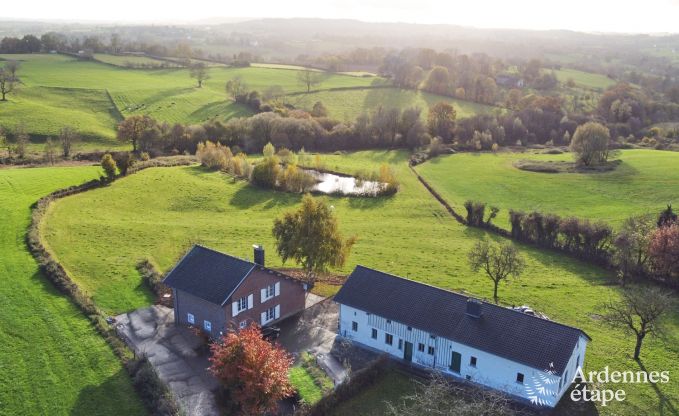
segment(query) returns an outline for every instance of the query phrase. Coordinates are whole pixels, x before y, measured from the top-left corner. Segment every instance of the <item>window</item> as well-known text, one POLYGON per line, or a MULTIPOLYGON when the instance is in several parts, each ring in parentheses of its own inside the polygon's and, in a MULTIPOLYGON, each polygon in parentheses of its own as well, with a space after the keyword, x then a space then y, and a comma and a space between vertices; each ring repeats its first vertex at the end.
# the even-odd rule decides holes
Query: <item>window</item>
POLYGON ((516 380, 517 383, 523 384, 524 380, 524 374, 522 373, 517 373, 516 380))
POLYGON ((465 376, 466 380, 471 380, 471 376, 469 375, 467 375, 465 376))
POLYGON ((187 319, 188 323, 193 324, 195 324, 195 318, 193 314, 189 313, 187 315, 187 319))
POLYGON ((211 332, 211 322, 206 320, 204 322, 203 328, 204 326, 205 331, 211 332))
POLYGON ((266 320, 269 321, 275 319, 275 307, 271 307, 273 308, 269 308, 266 312, 266 320))
POLYGON ((352 331, 356 332, 358 329, 358 323, 354 321, 352 321, 352 331))
POLYGON ((377 329, 374 329, 373 327, 372 331, 372 335, 371 335, 373 339, 377 339, 377 329))
POLYGON ((246 310, 247 310, 248 305, 247 296, 244 296, 238 300, 238 307, 237 311, 240 312, 246 310))
POLYGON ((408 326, 407 329, 408 331, 412 331, 412 327, 408 326))
POLYGON ((435 348, 433 346, 429 346, 428 349, 428 354, 430 355, 434 355, 435 348))
POLYGON ((393 343, 393 335, 385 333, 385 343, 389 345, 392 345, 393 343))
POLYGON ((470 358, 470 366, 475 367, 476 367, 477 363, 477 358, 473 356, 471 357, 470 358))
POLYGON ((388 323, 386 324, 390 324, 393 322, 389 319, 388 318, 386 322, 388 323))
POLYGON ((403 346, 403 340, 401 339, 399 339, 398 348, 400 350, 402 350, 403 346))
POLYGON ((418 351, 420 352, 424 352, 425 350, 425 345, 423 343, 419 343, 418 346, 418 351))
POLYGON ((242 329, 246 327, 247 326, 247 322, 246 320, 239 322, 239 327, 242 329))
POLYGON ((436 336, 432 334, 430 334, 430 338, 432 339, 436 339, 436 336))
POLYGON ((275 296, 275 285, 272 284, 272 285, 267 286, 265 289, 266 299, 268 299, 274 296, 275 296))

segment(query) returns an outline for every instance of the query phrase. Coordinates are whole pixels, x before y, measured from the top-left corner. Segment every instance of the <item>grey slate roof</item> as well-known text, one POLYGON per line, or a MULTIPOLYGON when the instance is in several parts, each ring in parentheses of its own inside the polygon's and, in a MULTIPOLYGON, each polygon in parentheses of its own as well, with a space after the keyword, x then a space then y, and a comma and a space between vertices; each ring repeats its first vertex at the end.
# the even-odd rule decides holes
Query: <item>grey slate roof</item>
POLYGON ((480 319, 465 315, 468 296, 445 290, 361 266, 357 266, 334 298, 336 302, 368 312, 492 354, 540 370, 546 370, 553 363, 552 371, 562 374, 580 336, 589 337, 581 330, 482 301, 480 319))
POLYGON ((219 305, 223 304, 240 283, 255 267, 254 263, 213 250, 196 244, 180 261, 163 280, 167 286, 184 291, 200 298, 219 305))

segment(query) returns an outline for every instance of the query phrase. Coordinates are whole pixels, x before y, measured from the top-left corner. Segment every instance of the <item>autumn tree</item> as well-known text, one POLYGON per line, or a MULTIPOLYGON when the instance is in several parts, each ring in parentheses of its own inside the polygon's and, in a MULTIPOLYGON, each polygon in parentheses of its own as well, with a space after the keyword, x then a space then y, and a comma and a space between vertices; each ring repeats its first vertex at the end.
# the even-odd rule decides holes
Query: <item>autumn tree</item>
POLYGON ((79 136, 77 132, 71 127, 66 126, 61 129, 59 135, 59 142, 61 146, 62 152, 63 157, 66 158, 70 157, 74 144, 79 141, 79 136))
POLYGON ((678 217, 676 213, 674 213, 673 209, 671 204, 668 204, 667 208, 661 212, 659 216, 658 215, 657 226, 660 227, 667 226, 677 222, 678 217))
POLYGON ((117 165, 111 154, 107 153, 102 157, 101 162, 101 166, 105 172, 107 180, 111 180, 115 177, 117 169, 117 165))
POLYGON ((293 259, 305 269, 308 281, 313 282, 315 278, 315 272, 321 272, 327 270, 327 266, 340 267, 345 263, 356 240, 356 236, 344 239, 339 229, 337 220, 326 200, 321 198, 315 199, 307 193, 303 198, 301 206, 296 210, 288 212, 274 221, 273 234, 277 242, 277 251, 284 262, 289 259, 293 259))
POLYGON ((247 328, 224 335, 220 342, 214 343, 211 348, 212 353, 210 371, 222 384, 242 415, 262 415, 275 410, 279 401, 291 395, 294 391, 288 379, 288 371, 293 362, 292 357, 282 348, 263 339, 259 327, 255 324, 251 324, 247 328))
POLYGON ((663 316, 669 309, 672 303, 669 295, 658 287, 638 287, 630 287, 623 291, 621 301, 610 301, 602 305, 604 312, 602 318, 605 322, 614 327, 620 328, 636 336, 636 343, 634 351, 634 360, 639 359, 643 341, 647 335, 662 335, 664 331, 662 320, 663 316))
POLYGON ((646 271, 648 259, 649 246, 652 233, 655 227, 654 220, 650 215, 640 215, 631 217, 625 220, 622 227, 615 237, 613 241, 615 248, 614 255, 614 259, 618 268, 621 280, 623 284, 627 281, 629 277, 643 275, 646 271))
POLYGON ((656 272, 669 277, 675 277, 679 276, 679 224, 674 223, 667 226, 663 226, 656 229, 651 236, 649 246, 649 255, 654 268, 656 272))
POLYGON ((316 101, 313 106, 310 114, 314 117, 327 117, 328 115, 328 111, 327 109, 321 101, 316 101))
POLYGON ((444 67, 440 66, 435 66, 429 73, 427 77, 424 82, 423 89, 430 92, 441 95, 444 95, 448 93, 450 85, 450 77, 448 69, 444 67))
POLYGON ((570 149, 576 156, 576 161, 586 166, 605 163, 607 161, 609 153, 608 146, 609 148, 610 134, 608 128, 599 123, 593 122, 589 122, 582 125, 578 126, 571 140, 570 149))
POLYGON ((297 76, 298 82, 306 88, 308 94, 312 88, 319 85, 322 81, 322 73, 311 69, 305 69, 297 72, 297 76))
POLYGON ((427 124, 430 134, 434 137, 441 137, 444 142, 450 142, 453 137, 455 126, 456 112, 453 106, 444 102, 440 102, 429 108, 428 120, 427 124))
POLYGON ((228 95, 235 101, 241 96, 245 95, 247 92, 247 86, 240 76, 237 76, 227 81, 225 88, 228 95))
POLYGON ((133 152, 137 152, 138 145, 139 141, 143 139, 145 131, 154 128, 157 122, 147 115, 133 115, 120 122, 118 126, 117 133, 118 140, 122 142, 130 142, 133 146, 133 152))
POLYGON ((196 79, 198 84, 198 88, 201 88, 204 81, 210 78, 209 72, 207 66, 202 62, 197 62, 190 66, 190 77, 196 79))
POLYGON ((1 96, 0 101, 7 101, 6 95, 12 93, 21 82, 17 74, 19 67, 19 63, 15 61, 9 61, 5 63, 4 67, 0 68, 0 94, 1 96))
POLYGON ((493 297, 496 304, 498 303, 498 287, 500 282, 508 280, 510 277, 519 278, 525 267, 525 262, 516 247, 512 243, 500 244, 492 244, 487 241, 481 241, 476 243, 472 250, 468 254, 468 261, 470 266, 473 271, 483 270, 494 285, 493 297))
POLYGON ((14 151, 19 158, 23 159, 26 155, 27 147, 30 141, 30 138, 26 130, 24 125, 20 125, 16 128, 15 135, 15 144, 14 151))

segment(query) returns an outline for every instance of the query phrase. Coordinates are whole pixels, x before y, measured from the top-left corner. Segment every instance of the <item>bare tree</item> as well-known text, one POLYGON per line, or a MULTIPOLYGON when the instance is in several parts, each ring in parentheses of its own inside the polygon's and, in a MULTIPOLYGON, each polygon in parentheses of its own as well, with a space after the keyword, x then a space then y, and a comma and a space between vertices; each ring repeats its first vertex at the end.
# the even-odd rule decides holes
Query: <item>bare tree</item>
POLYGON ((207 66, 202 62, 198 62, 191 65, 190 70, 190 76, 198 81, 198 88, 201 88, 204 81, 210 78, 207 66))
POLYGON ((25 157, 27 149, 28 143, 30 142, 30 138, 23 124, 21 124, 16 128, 15 135, 15 146, 14 150, 18 157, 22 159, 25 157))
POLYGON ((61 129, 59 135, 59 140, 62 150, 62 154, 64 158, 70 157, 72 150, 74 144, 79 141, 79 136, 77 132, 71 127, 66 126, 61 129))
POLYGON ((661 318, 670 307, 672 303, 670 296, 659 287, 630 287, 623 292, 621 301, 609 301, 603 305, 604 313, 603 320, 613 327, 621 328, 637 337, 634 353, 634 360, 639 359, 643 341, 647 335, 662 335, 664 331, 661 318))
POLYGON ((497 295, 499 283, 512 277, 519 278, 525 267, 525 263, 519 252, 512 243, 492 245, 487 241, 482 241, 475 244, 475 245, 468 255, 468 259, 470 266, 473 271, 484 270, 486 274, 494 283, 494 300, 497 305, 499 296, 497 295))
POLYGON ((306 69, 298 71, 297 76, 298 81, 306 88, 307 92, 310 92, 312 88, 319 85, 322 81, 322 72, 316 71, 309 69, 306 69))
POLYGON ((56 147, 51 138, 52 137, 48 137, 45 143, 44 152, 45 161, 51 165, 54 165, 56 158, 56 152, 55 147, 56 147))
POLYGON ((1 96, 0 101, 6 101, 6 95, 13 92, 16 88, 20 81, 20 80, 17 74, 19 67, 18 62, 14 61, 8 61, 3 68, 0 68, 0 94, 1 96))
POLYGON ((620 278, 623 285, 627 281, 629 277, 643 275, 646 271, 649 255, 649 246, 652 234, 655 227, 655 221, 653 217, 649 215, 640 215, 628 218, 624 223, 621 229, 617 234, 614 240, 615 251, 614 256, 619 272, 620 278))
POLYGON ((405 397, 398 403, 387 402, 387 416, 418 416, 422 415, 439 416, 507 416, 521 414, 511 408, 508 398, 492 391, 458 385, 451 382, 439 373, 433 373, 431 379, 428 383, 419 383, 415 393, 405 397))

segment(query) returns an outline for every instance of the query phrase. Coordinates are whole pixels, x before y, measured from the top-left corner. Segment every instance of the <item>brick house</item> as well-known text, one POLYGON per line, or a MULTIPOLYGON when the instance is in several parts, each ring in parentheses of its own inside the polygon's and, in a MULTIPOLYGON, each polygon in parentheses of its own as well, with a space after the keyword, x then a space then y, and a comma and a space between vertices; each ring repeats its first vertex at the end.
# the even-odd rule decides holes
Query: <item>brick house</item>
POLYGON ((264 249, 260 246, 254 246, 254 262, 242 259, 195 244, 166 277, 163 282, 172 289, 176 324, 199 327, 215 338, 229 330, 246 327, 250 322, 255 322, 261 326, 267 326, 303 310, 307 291, 307 284, 284 274, 264 267, 264 249))

